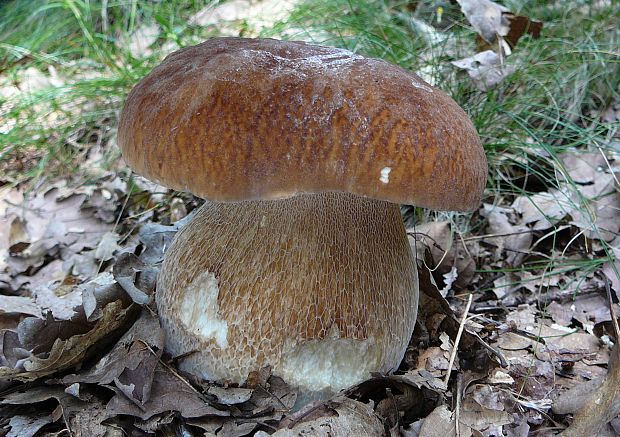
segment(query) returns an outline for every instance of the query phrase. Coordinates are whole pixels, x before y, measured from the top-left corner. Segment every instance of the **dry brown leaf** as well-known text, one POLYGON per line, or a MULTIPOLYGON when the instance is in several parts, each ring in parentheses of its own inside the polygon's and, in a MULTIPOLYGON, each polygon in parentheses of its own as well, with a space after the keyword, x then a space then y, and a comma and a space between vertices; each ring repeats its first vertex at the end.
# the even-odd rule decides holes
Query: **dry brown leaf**
POLYGON ((185 418, 193 418, 205 416, 217 416, 221 417, 231 415, 228 411, 218 409, 208 404, 200 393, 187 382, 159 363, 154 372, 149 400, 140 406, 128 399, 122 391, 115 387, 110 387, 117 393, 106 406, 106 417, 112 417, 119 415, 130 415, 146 420, 158 414, 170 411, 177 411, 185 418))
POLYGON ((113 275, 115 279, 136 304, 145 305, 151 302, 152 297, 155 287, 156 279, 158 270, 146 264, 132 253, 125 252, 120 254, 116 260, 113 270, 113 275))
MULTIPOLYGON (((50 279, 61 280, 65 276, 59 274, 59 270, 68 273, 76 266, 84 263, 82 252, 96 248, 100 239, 112 226, 96 217, 96 209, 86 206, 87 194, 68 194, 63 197, 63 190, 67 190, 61 183, 35 196, 20 200, 7 207, 5 213, 12 229, 8 249, 10 253, 4 256, 5 268, 10 278, 9 285, 11 290, 16 291, 30 281, 32 286, 45 285, 50 279), (56 261, 55 267, 52 271, 33 281, 32 276, 47 263, 50 256, 56 261), (60 260, 63 268, 58 270, 60 260)), ((91 273, 95 269, 91 267, 87 272, 91 273)))
POLYGON ((620 208, 620 192, 615 183, 620 172, 609 167, 609 160, 602 151, 596 150, 591 152, 585 151, 560 155, 560 159, 564 165, 564 170, 571 180, 578 186, 578 190, 573 189, 569 183, 565 183, 567 191, 572 193, 572 201, 573 207, 570 213, 573 219, 573 224, 585 231, 585 235, 589 238, 611 241, 617 236, 620 229, 620 220, 617 219, 620 208))
MULTIPOLYGON (((456 435, 455 421, 453 413, 448 408, 446 405, 441 405, 433 410, 433 412, 426 417, 423 422, 419 435, 421 437, 451 437, 456 435)), ((466 436, 472 434, 464 434, 466 436)))
POLYGON ((279 377, 271 375, 267 380, 254 387, 254 390, 249 400, 242 404, 237 404, 233 409, 233 415, 240 417, 254 417, 260 421, 266 420, 277 421, 281 420, 285 414, 291 410, 297 401, 298 394, 296 390, 288 385, 279 377))
POLYGON ((446 351, 438 347, 429 347, 421 352, 418 361, 418 367, 427 370, 436 377, 439 378, 443 377, 448 369, 450 354, 446 351))
MULTIPOLYGON (((512 423, 512 417, 508 412, 492 410, 482 408, 481 409, 472 411, 461 411, 459 417, 460 424, 474 430, 480 431, 482 432, 492 427, 496 427, 512 423)), ((498 433, 490 432, 491 435, 496 435, 498 433)))
POLYGON ((507 351, 518 351, 534 347, 535 341, 530 338, 511 332, 507 332, 501 334, 498 339, 497 344, 500 349, 507 351))
POLYGON ((516 16, 512 14, 506 14, 510 24, 510 29, 508 33, 505 37, 511 48, 514 48, 521 37, 526 34, 530 35, 535 39, 539 38, 543 27, 543 23, 538 21, 533 20, 525 16, 516 16))
POLYGON ((541 361, 530 356, 524 357, 518 360, 511 360, 510 375, 515 379, 515 386, 520 388, 519 395, 528 400, 538 402, 539 405, 547 405, 551 403, 549 397, 553 390, 555 382, 555 370, 553 364, 547 361, 541 361))
POLYGON ((71 187, 69 194, 86 194, 87 197, 82 207, 93 211, 94 216, 106 223, 114 224, 117 221, 119 205, 125 202, 126 197, 129 193, 127 183, 123 180, 115 173, 106 172, 98 176, 95 185, 82 185, 78 187, 71 187))
POLYGON ((505 14, 510 11, 507 8, 489 0, 457 0, 463 13, 474 29, 488 42, 493 42, 498 38, 508 34, 510 27, 510 23, 505 14))
POLYGON ((271 435, 278 437, 296 437, 301 435, 311 437, 322 437, 328 435, 334 437, 346 437, 355 436, 380 437, 384 436, 384 427, 382 422, 373 410, 372 406, 344 397, 338 397, 327 402, 324 407, 328 411, 321 411, 320 417, 314 418, 309 415, 304 418, 312 420, 300 420, 294 425, 285 429, 280 429, 271 435))
POLYGON ((509 209, 504 209, 491 205, 485 204, 482 213, 488 220, 488 233, 492 235, 483 240, 498 248, 495 256, 495 260, 502 260, 507 266, 516 267, 520 265, 525 257, 529 252, 533 238, 530 230, 527 226, 511 224, 508 215, 509 209))
POLYGON ((42 318, 42 314, 41 309, 32 298, 19 296, 10 296, 0 295, 0 315, 9 314, 17 314, 33 316, 40 318, 42 318))
POLYGON ((505 401, 502 396, 501 392, 488 385, 477 385, 472 387, 468 392, 468 395, 481 406, 489 410, 504 411, 505 407, 505 401))
POLYGON ((572 319, 574 319, 581 323, 587 329, 591 329, 594 324, 611 320, 609 308, 605 298, 602 294, 598 294, 577 295, 574 300, 563 303, 553 302, 548 305, 546 310, 551 316, 556 323, 566 326, 570 326, 572 319))
POLYGON ((577 184, 585 186, 592 186, 596 180, 607 174, 606 161, 603 155, 599 151, 573 150, 558 156, 564 167, 563 170, 569 177, 571 181, 577 184))
POLYGON ((224 388, 216 386, 212 386, 207 389, 207 394, 215 396, 217 404, 230 405, 234 405, 246 402, 250 399, 254 391, 253 389, 243 388, 233 388, 235 387, 224 388))
MULTIPOLYGON (((92 329, 84 334, 72 336, 65 340, 57 338, 50 350, 41 356, 34 356, 23 361, 20 367, 16 368, 0 367, 0 378, 9 378, 24 381, 30 381, 68 369, 81 363, 87 355, 88 350, 98 342, 104 339, 113 332, 121 327, 126 321, 128 310, 121 301, 115 301, 103 307, 103 316, 92 329)), ((36 327, 40 329, 46 329, 43 327, 36 327)))
POLYGON ((103 314, 102 309, 107 303, 123 297, 127 298, 127 305, 130 301, 129 298, 114 279, 112 274, 105 272, 100 274, 90 281, 77 287, 81 292, 82 295, 83 309, 87 322, 93 322, 101 318, 103 314))
POLYGON ((141 316, 116 344, 112 350, 102 358, 89 370, 62 378, 62 384, 87 383, 105 385, 113 383, 126 397, 141 406, 149 400, 154 372, 163 351, 164 341, 164 335, 159 323, 158 317, 147 310, 143 310, 141 316))
POLYGON ((558 357, 557 359, 567 361, 575 361, 589 357, 594 358, 601 347, 599 339, 594 335, 584 332, 576 332, 568 333, 548 327, 544 327, 541 334, 545 340, 545 349, 554 352, 558 357))
POLYGON ((95 253, 95 258, 101 261, 107 261, 113 258, 115 252, 119 251, 121 249, 118 243, 120 236, 113 232, 106 232, 102 237, 99 243, 96 248, 95 253))
POLYGON ((492 290, 496 297, 502 301, 502 302, 506 301, 509 303, 513 303, 514 297, 514 292, 521 289, 524 285, 519 279, 518 275, 514 272, 508 271, 493 281, 493 286, 492 290))
POLYGON ((526 420, 524 420, 517 424, 509 425, 505 427, 506 435, 508 437, 528 437, 530 434, 530 427, 526 420))
POLYGON ((524 331, 530 332, 530 333, 535 331, 536 323, 536 317, 537 309, 528 304, 524 304, 519 306, 514 310, 510 311, 506 316, 506 322, 524 331))
POLYGON ((102 235, 110 229, 110 225, 102 222, 93 216, 93 211, 85 210, 81 208, 87 198, 85 195, 73 195, 59 200, 60 189, 52 188, 45 192, 25 201, 22 206, 11 208, 8 212, 14 214, 22 219, 27 227, 32 243, 50 238, 75 252, 79 252, 85 247, 95 248, 102 235))
POLYGON ((67 427, 70 431, 71 435, 89 437, 103 437, 108 432, 108 428, 100 423, 105 419, 104 415, 105 409, 100 400, 95 396, 89 394, 86 402, 68 393, 60 387, 56 386, 41 386, 25 391, 19 391, 3 396, 2 404, 7 405, 29 405, 54 399, 58 402, 60 408, 58 409, 59 415, 58 419, 62 418, 67 427))
POLYGON ((57 320, 70 320, 76 313, 75 308, 82 304, 82 294, 80 289, 76 287, 71 289, 68 293, 60 294, 64 291, 62 287, 56 287, 52 289, 46 286, 37 286, 33 291, 36 303, 42 309, 51 311, 53 317, 57 320))
POLYGON ((44 426, 53 422, 51 415, 44 413, 39 413, 41 414, 24 416, 20 415, 16 415, 11 418, 8 425, 10 430, 6 437, 32 437, 44 426))
POLYGON ((519 224, 532 225, 532 230, 545 230, 554 226, 568 214, 572 209, 569 201, 566 197, 566 193, 559 190, 551 190, 548 192, 543 192, 530 196, 518 196, 513 202, 512 207, 520 216, 519 224))
POLYGON ((510 54, 512 50, 516 45, 521 36, 527 33, 531 35, 535 38, 539 38, 543 23, 532 20, 524 16, 516 16, 510 12, 507 8, 489 0, 457 0, 465 16, 472 26, 489 47, 499 46, 503 54, 510 54))
POLYGON ((142 420, 136 419, 133 424, 136 427, 150 434, 161 434, 163 428, 167 425, 173 423, 176 418, 176 412, 169 412, 156 415, 146 420, 142 420))
POLYGON ((88 286, 96 287, 87 294, 89 305, 93 307, 90 321, 83 307, 76 308, 76 312, 70 320, 55 320, 49 311, 44 319, 30 317, 23 319, 15 329, 3 332, 3 348, 0 360, 4 366, 0 368, 0 379, 8 378, 29 381, 70 368, 81 363, 97 343, 109 341, 108 336, 121 328, 134 317, 135 309, 131 307, 129 298, 116 283, 99 286, 96 280, 83 287, 83 291, 88 291, 88 286), (21 351, 18 356, 13 356, 14 351, 21 351), (91 317, 95 311, 98 317, 91 317), (12 347, 7 347, 8 341, 12 347))
POLYGON ((346 390, 342 394, 353 399, 361 401, 365 403, 371 400, 375 402, 375 413, 379 415, 385 423, 391 427, 398 424, 398 412, 404 412, 411 417, 426 417, 437 404, 444 402, 446 387, 442 380, 436 378, 429 372, 423 369, 419 369, 408 372, 404 375, 391 375, 383 377, 374 377, 346 390))
MULTIPOLYGON (((620 220, 618 220, 618 211, 620 211, 620 192, 608 190, 594 198, 590 198, 589 203, 586 207, 590 211, 586 211, 582 208, 576 208, 571 211, 571 215, 573 219, 571 223, 585 231, 585 235, 589 238, 610 241, 617 237, 620 227, 620 220)), ((613 189, 613 184, 611 180, 607 188, 613 189)))
POLYGON ((507 64, 501 60, 500 56, 492 50, 487 50, 465 58, 450 62, 456 67, 466 71, 473 81, 477 88, 483 91, 487 91, 503 81, 507 77, 513 74, 516 70, 516 66, 507 64))
POLYGON ((144 249, 140 256, 141 261, 150 266, 159 265, 163 260, 165 251, 170 245, 177 231, 183 227, 194 215, 194 212, 171 226, 166 226, 155 223, 147 223, 140 228, 139 235, 140 242, 144 245, 144 249))
POLYGON ((515 381, 507 372, 503 370, 498 368, 493 370, 490 374, 486 381, 490 384, 498 384, 513 385, 515 381))

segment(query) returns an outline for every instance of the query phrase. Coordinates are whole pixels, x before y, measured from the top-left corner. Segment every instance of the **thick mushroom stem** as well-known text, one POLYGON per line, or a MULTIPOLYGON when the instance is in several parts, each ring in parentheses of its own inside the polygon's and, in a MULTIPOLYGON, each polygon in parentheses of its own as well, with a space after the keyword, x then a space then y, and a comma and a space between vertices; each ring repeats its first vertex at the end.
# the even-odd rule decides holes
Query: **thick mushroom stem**
POLYGON ((176 237, 167 254, 158 280, 157 305, 167 337, 166 348, 174 356, 190 353, 180 361, 181 369, 211 380, 243 382, 251 371, 270 365, 273 372, 292 384, 311 391, 343 388, 367 378, 371 372, 388 372, 398 368, 415 325, 418 297, 417 270, 400 215, 398 205, 345 193, 330 193, 304 194, 283 200, 253 201, 234 203, 207 203, 176 237))

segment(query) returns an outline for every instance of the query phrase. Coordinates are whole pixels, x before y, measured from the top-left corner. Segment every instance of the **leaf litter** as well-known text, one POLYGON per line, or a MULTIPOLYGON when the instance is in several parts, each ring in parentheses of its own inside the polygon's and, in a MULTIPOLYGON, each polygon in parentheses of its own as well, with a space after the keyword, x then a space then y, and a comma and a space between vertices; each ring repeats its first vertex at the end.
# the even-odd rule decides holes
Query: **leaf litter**
MULTIPOLYGON (((618 150, 595 148, 559 156, 558 188, 483 206, 475 218, 479 230, 475 236, 461 235, 455 223, 446 222, 427 223, 407 230, 420 262, 421 300, 419 320, 402 364, 394 376, 377 375, 327 400, 313 402, 299 409, 297 392, 266 368, 252 375, 245 387, 223 386, 193 379, 177 371, 173 360, 164 353, 164 340, 152 299, 158 268, 173 237, 196 205, 196 200, 171 193, 137 177, 130 180, 102 171, 93 183, 78 186, 64 182, 45 184, 26 194, 18 188, 0 187, 0 426, 6 436, 53 435, 66 429, 72 435, 163 434, 225 436, 264 435, 319 435, 317 430, 328 430, 333 435, 401 435, 405 436, 494 435, 521 436, 566 428, 574 417, 594 415, 587 407, 595 395, 607 400, 605 423, 600 435, 613 435, 620 427, 614 390, 618 387, 617 343, 613 332, 612 311, 619 312, 618 304, 609 307, 604 284, 619 297, 618 256, 587 276, 558 266, 532 263, 544 256, 582 256, 597 257, 607 250, 620 256, 618 209, 618 150), (474 292, 470 309, 465 303, 474 292)), ((479 43, 479 53, 453 64, 466 70, 480 89, 488 89, 506 79, 516 68, 507 62, 522 35, 538 36, 541 26, 529 18, 517 16, 491 2, 462 2, 464 14, 487 45, 479 43)), ((130 48, 136 56, 150 53, 158 28, 137 30, 141 43, 130 48)), ((211 26, 211 17, 228 12, 211 7, 195 17, 195 26, 211 26)))
MULTIPOLYGON (((529 259, 536 236, 554 227, 570 226, 571 214, 545 208, 543 212, 526 208, 527 198, 502 206, 483 206, 479 218, 486 228, 480 238, 464 239, 450 222, 434 222, 409 229, 410 240, 420 259, 421 307, 418 325, 400 370, 393 376, 378 375, 332 398, 296 409, 297 392, 265 369, 251 379, 246 387, 222 386, 189 378, 176 370, 173 361, 163 353, 164 339, 152 301, 157 271, 176 232, 191 216, 169 226, 146 221, 115 228, 87 204, 95 189, 78 192, 77 211, 60 214, 50 206, 73 198, 57 187, 34 197, 45 200, 36 219, 44 225, 55 219, 93 224, 99 238, 87 244, 66 236, 53 243, 50 231, 28 229, 29 214, 13 236, 30 245, 49 239, 43 267, 20 270, 7 263, 9 279, 36 273, 54 258, 68 254, 69 260, 85 251, 100 252, 94 259, 103 266, 99 274, 69 271, 31 290, 28 280, 15 288, 5 288, 0 303, 3 322, 0 340, 0 372, 3 390, 0 413, 7 435, 38 435, 65 427, 75 435, 105 435, 115 428, 129 432, 158 433, 173 429, 186 431, 190 435, 297 435, 327 428, 334 435, 349 435, 360 430, 370 435, 435 435, 440 431, 449 435, 458 427, 461 435, 523 435, 549 424, 549 416, 562 423, 583 404, 576 401, 567 407, 562 399, 586 399, 605 383, 613 339, 606 343, 602 340, 612 317, 600 284, 605 283, 595 275, 584 280, 594 285, 586 293, 564 294, 565 274, 548 273, 544 281, 535 269, 519 270, 529 259), (509 273, 515 276, 513 285, 501 294, 494 284, 509 273), (514 269, 495 278, 477 267, 491 270, 509 265, 514 269), (464 313, 465 299, 472 289, 477 291, 470 312, 464 313), (138 231, 135 238, 125 236, 127 227, 138 231), (586 392, 582 396, 572 395, 579 386, 586 392)), ((3 242, 4 260, 26 251, 10 252, 11 245, 3 242)), ((7 216, 25 208, 14 202, 4 211, 7 216)))
POLYGON ((464 15, 478 35, 477 42, 478 53, 468 57, 450 62, 456 67, 467 72, 478 89, 486 91, 492 88, 517 71, 518 65, 507 62, 507 57, 512 54, 520 38, 528 33, 533 38, 539 38, 543 26, 542 22, 532 20, 528 17, 514 15, 508 8, 489 0, 457 0, 464 15))

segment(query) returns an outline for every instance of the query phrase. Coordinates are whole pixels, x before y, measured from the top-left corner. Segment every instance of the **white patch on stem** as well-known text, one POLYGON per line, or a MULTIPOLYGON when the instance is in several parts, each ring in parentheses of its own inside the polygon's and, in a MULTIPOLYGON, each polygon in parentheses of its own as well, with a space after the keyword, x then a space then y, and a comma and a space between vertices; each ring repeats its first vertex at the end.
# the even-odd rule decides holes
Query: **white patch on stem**
POLYGON ((329 334, 325 338, 306 341, 297 343, 290 341, 285 344, 281 362, 274 369, 274 373, 280 376, 292 385, 301 385, 317 392, 326 389, 340 390, 368 378, 373 371, 377 371, 381 366, 381 349, 372 337, 364 340, 341 338, 336 326, 332 326, 329 334))
POLYGON ((211 338, 215 340, 219 347, 223 349, 228 346, 227 338, 228 328, 227 321, 219 317, 219 309, 218 300, 219 290, 218 281, 214 274, 207 271, 198 276, 184 291, 179 313, 179 318, 188 331, 192 332, 196 335, 207 339, 211 338))

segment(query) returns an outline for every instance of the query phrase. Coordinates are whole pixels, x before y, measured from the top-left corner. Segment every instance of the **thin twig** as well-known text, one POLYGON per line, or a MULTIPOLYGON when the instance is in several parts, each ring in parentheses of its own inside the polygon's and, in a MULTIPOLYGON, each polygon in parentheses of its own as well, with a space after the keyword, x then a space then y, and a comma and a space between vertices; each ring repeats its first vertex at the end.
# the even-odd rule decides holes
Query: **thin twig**
POLYGON ((455 413, 455 431, 456 437, 460 437, 460 426, 459 424, 460 420, 460 416, 461 402, 463 395, 463 379, 461 374, 459 373, 457 376, 456 400, 455 413))
POLYGON ((531 229, 527 229, 527 230, 504 233, 488 234, 475 236, 471 236, 461 239, 466 242, 484 239, 497 238, 502 238, 506 237, 511 236, 534 233, 535 231, 531 229))
POLYGON ((610 163, 609 160, 606 155, 601 146, 597 143, 595 143, 595 145, 605 161, 606 164, 609 170, 611 175, 615 181, 616 185, 620 186, 620 182, 617 177, 615 172, 610 163))
POLYGON ((469 311, 471 305, 473 300, 473 294, 470 294, 468 300, 457 334, 455 339, 454 344, 450 358, 446 376, 444 382, 445 386, 447 387, 449 380, 451 371, 456 355, 458 347, 464 328, 469 311))
MULTIPOLYGON (((610 280, 607 278, 605 278, 605 285, 612 322, 612 325, 614 329, 616 345, 620 345, 620 327, 618 323, 618 319, 615 310, 612 296, 611 291, 610 280)), ((616 350, 618 354, 618 358, 620 358, 620 347, 616 346, 616 350)))
MULTIPOLYGON (((188 381, 178 373, 178 372, 159 357, 158 358, 158 362, 162 365, 191 390, 197 394, 200 398, 202 400, 208 403, 205 396, 198 390, 188 381)), ((153 355, 157 356, 157 354, 147 342, 142 339, 137 339, 137 341, 143 344, 153 355)))

